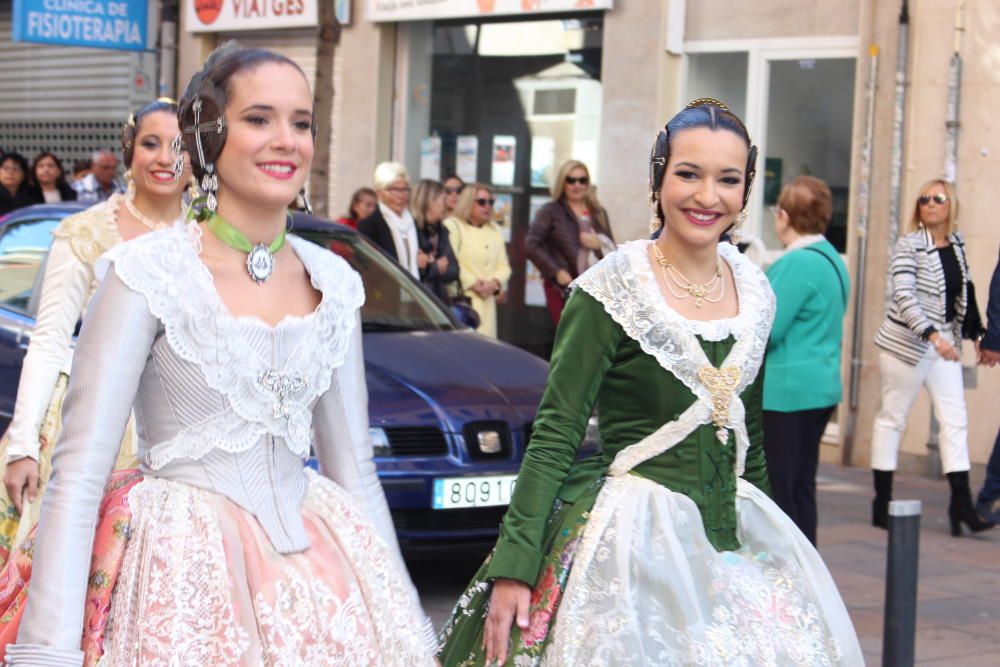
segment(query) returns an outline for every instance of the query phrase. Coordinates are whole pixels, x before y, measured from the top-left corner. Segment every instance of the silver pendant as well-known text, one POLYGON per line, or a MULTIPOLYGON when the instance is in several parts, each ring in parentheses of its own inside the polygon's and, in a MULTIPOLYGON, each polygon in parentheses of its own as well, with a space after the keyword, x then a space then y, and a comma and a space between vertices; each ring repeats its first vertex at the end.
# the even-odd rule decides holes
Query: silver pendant
POLYGON ((253 246, 247 257, 246 267, 250 276, 257 284, 261 284, 267 280, 273 272, 275 261, 274 257, 266 245, 260 243, 253 246))

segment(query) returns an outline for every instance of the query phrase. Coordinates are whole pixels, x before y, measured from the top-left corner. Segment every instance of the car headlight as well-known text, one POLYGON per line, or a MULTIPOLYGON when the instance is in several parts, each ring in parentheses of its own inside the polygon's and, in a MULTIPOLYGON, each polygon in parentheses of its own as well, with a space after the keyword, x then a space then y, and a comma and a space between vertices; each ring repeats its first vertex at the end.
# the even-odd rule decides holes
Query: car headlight
POLYGON ((373 446, 374 457, 386 457, 391 455, 392 451, 388 436, 383 428, 376 427, 369 428, 369 436, 373 446))

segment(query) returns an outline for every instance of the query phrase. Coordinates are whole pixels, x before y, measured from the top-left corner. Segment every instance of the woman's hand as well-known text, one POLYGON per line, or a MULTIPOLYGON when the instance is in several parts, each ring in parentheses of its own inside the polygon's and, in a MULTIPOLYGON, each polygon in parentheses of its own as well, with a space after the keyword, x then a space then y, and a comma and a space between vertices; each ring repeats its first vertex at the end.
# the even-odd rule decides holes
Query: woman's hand
POLYGON ((438 272, 443 275, 447 270, 449 263, 447 256, 441 256, 436 261, 438 272))
POLYGON ((929 339, 937 352, 944 360, 956 362, 960 360, 957 350, 947 340, 942 337, 939 333, 935 332, 929 339))
POLYGON ((34 502, 37 494, 39 478, 39 463, 31 457, 27 457, 8 463, 4 481, 8 495, 19 515, 23 510, 22 504, 23 493, 27 490, 29 502, 34 502))
POLYGON ((531 589, 527 584, 515 580, 499 578, 494 581, 484 633, 484 647, 486 651, 486 664, 492 664, 495 659, 501 666, 506 660, 508 655, 512 623, 515 621, 522 632, 529 628, 529 612, 531 589))
POLYGON ((417 260, 418 268, 421 270, 425 269, 428 264, 431 260, 430 256, 426 253, 418 249, 417 256, 417 260))
POLYGON ((556 274, 554 278, 558 286, 563 287, 567 287, 572 281, 572 277, 569 272, 564 269, 560 269, 556 274))
POLYGON ((601 242, 597 234, 586 232, 582 232, 579 236, 581 245, 591 250, 595 250, 596 251, 601 249, 601 242))

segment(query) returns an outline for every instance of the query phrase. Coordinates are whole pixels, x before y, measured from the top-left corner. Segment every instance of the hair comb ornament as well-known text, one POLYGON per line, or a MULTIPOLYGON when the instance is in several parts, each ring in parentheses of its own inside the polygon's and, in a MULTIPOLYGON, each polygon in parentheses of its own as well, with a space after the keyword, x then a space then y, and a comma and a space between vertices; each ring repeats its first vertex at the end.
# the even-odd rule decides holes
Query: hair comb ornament
POLYGON ((221 114, 214 121, 202 122, 201 117, 203 106, 203 101, 200 97, 196 97, 192 105, 192 109, 194 117, 194 125, 185 128, 184 132, 194 134, 199 163, 205 172, 202 178, 200 186, 202 191, 206 192, 206 206, 208 210, 214 212, 217 207, 218 178, 214 168, 214 163, 206 162, 201 135, 202 131, 210 131, 214 130, 216 134, 222 134, 225 128, 225 119, 221 114))

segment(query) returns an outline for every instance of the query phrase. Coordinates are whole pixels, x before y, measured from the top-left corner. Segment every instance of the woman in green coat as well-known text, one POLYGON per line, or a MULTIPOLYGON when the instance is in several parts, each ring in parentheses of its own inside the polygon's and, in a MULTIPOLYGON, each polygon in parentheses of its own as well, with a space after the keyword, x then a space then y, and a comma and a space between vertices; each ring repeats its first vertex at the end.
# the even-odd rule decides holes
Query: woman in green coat
POLYGON ((774 313, 774 297, 763 274, 720 237, 734 225, 748 198, 757 154, 741 121, 715 100, 697 100, 671 120, 657 138, 651 158, 650 188, 658 239, 627 243, 578 278, 559 325, 548 382, 513 498, 496 547, 459 601, 441 636, 440 658, 445 667, 492 665, 535 666, 733 664, 864 664, 855 634, 837 590, 817 552, 769 498, 761 428, 762 380, 759 374, 774 313), (600 412, 602 451, 580 462, 575 454, 594 405, 600 412))

